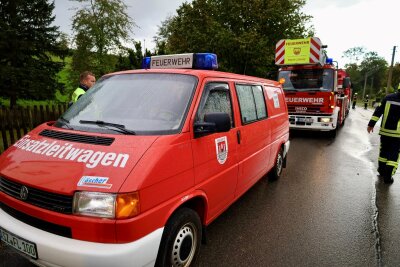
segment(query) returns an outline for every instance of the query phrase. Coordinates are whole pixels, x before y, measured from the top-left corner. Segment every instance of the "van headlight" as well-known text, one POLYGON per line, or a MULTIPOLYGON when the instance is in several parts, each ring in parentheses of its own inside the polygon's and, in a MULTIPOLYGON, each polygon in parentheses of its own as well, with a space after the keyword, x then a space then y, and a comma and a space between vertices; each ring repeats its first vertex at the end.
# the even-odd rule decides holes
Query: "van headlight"
POLYGON ((139 214, 140 209, 139 202, 139 195, 137 192, 120 194, 113 194, 109 193, 95 192, 79 191, 74 194, 73 205, 73 214, 87 216, 104 218, 119 219, 125 219, 133 217, 139 214))

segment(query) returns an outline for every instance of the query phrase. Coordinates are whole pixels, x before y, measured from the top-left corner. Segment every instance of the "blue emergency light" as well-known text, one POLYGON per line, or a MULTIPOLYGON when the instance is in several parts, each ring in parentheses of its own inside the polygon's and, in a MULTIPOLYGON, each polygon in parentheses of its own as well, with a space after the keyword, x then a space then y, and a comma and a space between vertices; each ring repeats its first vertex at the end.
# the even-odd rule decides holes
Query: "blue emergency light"
POLYGON ((194 68, 197 69, 214 70, 218 69, 217 57, 215 54, 209 53, 196 53, 194 57, 194 68))
POLYGON ((333 63, 333 58, 326 58, 326 64, 328 64, 332 65, 333 63))
POLYGON ((189 53, 187 54, 166 55, 147 57, 143 58, 142 63, 142 69, 159 69, 176 68, 189 69, 215 70, 218 68, 217 57, 214 53, 189 53))
POLYGON ((152 57, 146 57, 142 59, 142 61, 141 68, 144 69, 148 69, 150 68, 151 58, 152 57))

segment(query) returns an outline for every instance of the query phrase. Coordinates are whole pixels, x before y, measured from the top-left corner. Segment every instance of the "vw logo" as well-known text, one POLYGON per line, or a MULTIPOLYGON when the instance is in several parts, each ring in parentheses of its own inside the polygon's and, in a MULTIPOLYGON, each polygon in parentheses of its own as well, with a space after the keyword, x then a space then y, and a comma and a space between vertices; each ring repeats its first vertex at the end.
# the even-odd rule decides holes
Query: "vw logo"
POLYGON ((26 186, 22 186, 20 192, 20 198, 23 200, 27 200, 28 198, 29 192, 27 187, 26 186))

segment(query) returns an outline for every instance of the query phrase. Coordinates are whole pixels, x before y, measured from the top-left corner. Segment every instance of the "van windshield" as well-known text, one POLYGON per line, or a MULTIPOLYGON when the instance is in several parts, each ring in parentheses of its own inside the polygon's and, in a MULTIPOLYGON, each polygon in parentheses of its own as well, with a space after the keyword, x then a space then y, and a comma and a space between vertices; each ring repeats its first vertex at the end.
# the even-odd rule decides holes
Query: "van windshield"
POLYGON ((122 134, 126 134, 128 131, 121 131, 121 127, 138 135, 171 134, 180 132, 195 88, 197 84, 197 78, 191 75, 156 73, 151 73, 147 74, 123 74, 110 76, 100 80, 90 89, 75 103, 69 108, 57 122, 55 126, 83 131, 109 133, 122 134), (119 127, 111 127, 114 124, 119 127))
POLYGON ((334 71, 330 69, 300 69, 296 70, 290 70, 280 71, 278 79, 283 78, 285 79, 285 83, 283 85, 283 89, 289 91, 333 91, 334 85, 334 71))

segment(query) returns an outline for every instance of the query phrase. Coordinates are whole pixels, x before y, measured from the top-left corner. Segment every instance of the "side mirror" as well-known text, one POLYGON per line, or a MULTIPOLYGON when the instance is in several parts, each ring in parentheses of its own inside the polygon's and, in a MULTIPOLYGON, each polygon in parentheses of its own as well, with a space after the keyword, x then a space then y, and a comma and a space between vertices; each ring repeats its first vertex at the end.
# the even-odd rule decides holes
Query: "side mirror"
POLYGON ((350 77, 345 77, 343 81, 343 88, 347 88, 350 87, 351 84, 350 77))
POLYGON ((194 123, 194 131, 195 137, 199 137, 210 134, 215 133, 222 132, 226 132, 230 130, 231 128, 231 123, 229 115, 226 113, 208 113, 204 115, 204 122, 198 122, 194 123))

